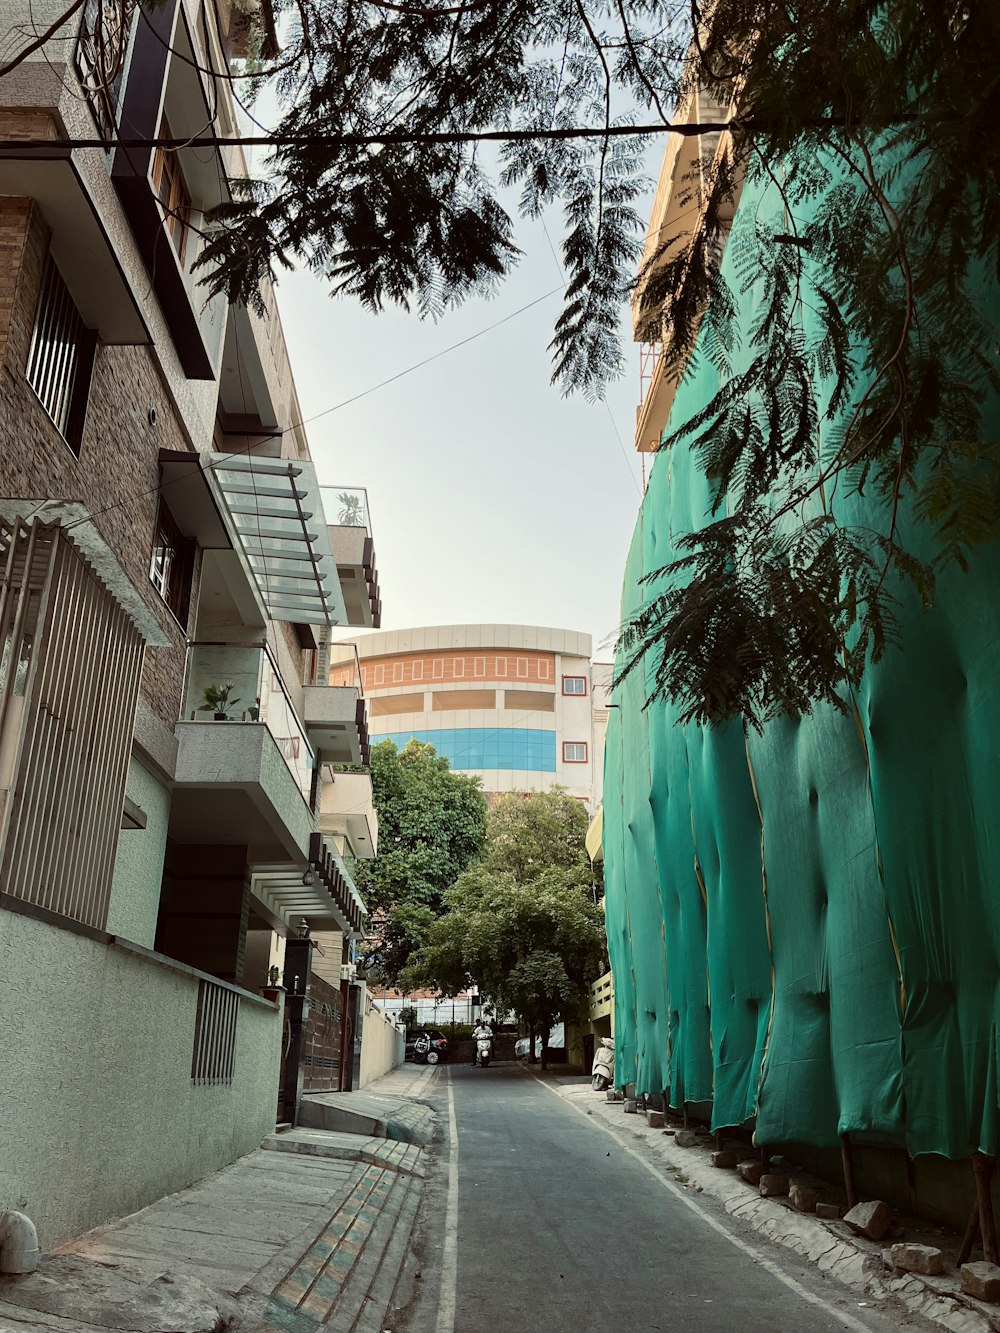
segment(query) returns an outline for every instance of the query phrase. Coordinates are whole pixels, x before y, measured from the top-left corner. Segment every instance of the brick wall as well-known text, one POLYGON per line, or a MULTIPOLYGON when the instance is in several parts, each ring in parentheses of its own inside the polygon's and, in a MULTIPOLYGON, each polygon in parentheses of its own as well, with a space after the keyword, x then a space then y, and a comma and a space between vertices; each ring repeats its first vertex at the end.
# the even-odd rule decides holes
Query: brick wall
POLYGON ((0 496, 72 500, 88 507, 101 534, 171 639, 170 648, 147 649, 141 688, 153 711, 170 726, 179 715, 184 664, 184 636, 149 581, 148 574, 158 500, 158 449, 184 450, 191 447, 158 371, 154 351, 151 347, 98 347, 80 456, 76 458, 42 409, 25 376, 48 239, 43 220, 29 200, 0 199, 0 441, 0 496), (149 424, 150 408, 156 411, 155 426, 149 424))

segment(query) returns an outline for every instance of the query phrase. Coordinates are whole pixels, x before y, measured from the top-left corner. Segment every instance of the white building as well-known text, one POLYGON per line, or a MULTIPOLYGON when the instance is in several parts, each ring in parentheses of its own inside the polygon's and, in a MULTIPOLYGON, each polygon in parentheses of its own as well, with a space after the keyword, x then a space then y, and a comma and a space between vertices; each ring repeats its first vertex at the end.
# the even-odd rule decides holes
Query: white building
MULTIPOLYGON (((453 770, 480 776, 485 793, 546 790, 559 785, 592 807, 595 803, 595 746, 590 635, 568 630, 524 625, 450 625, 373 633, 356 639, 372 744, 389 737, 401 748, 412 737, 431 743, 450 761, 453 770)), ((330 684, 338 684, 340 667, 331 667, 330 684)))

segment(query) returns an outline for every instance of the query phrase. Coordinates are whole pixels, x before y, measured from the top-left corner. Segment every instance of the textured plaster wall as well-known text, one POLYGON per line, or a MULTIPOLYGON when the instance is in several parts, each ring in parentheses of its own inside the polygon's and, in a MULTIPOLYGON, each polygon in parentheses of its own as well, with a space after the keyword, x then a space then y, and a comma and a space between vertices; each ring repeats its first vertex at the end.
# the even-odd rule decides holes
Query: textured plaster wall
POLYGON ((0 1060, 4 1113, 0 1118, 0 1208, 22 1209, 36 1222, 44 1249, 108 1219, 126 1214, 211 1173, 256 1147, 274 1124, 281 1028, 280 1010, 247 997, 241 998, 233 1085, 192 1087, 190 1075, 199 979, 122 947, 92 940, 24 916, 0 911, 0 1060))
POLYGON ((154 947, 165 848, 169 821, 170 797, 166 787, 141 763, 133 757, 130 766, 126 789, 126 796, 146 813, 147 823, 145 829, 124 829, 120 831, 107 923, 108 932, 150 948, 154 947))
POLYGON ((364 1019, 359 1087, 363 1088, 386 1073, 402 1064, 405 1057, 405 1034, 397 1029, 389 1018, 376 1009, 367 1011, 364 1019))

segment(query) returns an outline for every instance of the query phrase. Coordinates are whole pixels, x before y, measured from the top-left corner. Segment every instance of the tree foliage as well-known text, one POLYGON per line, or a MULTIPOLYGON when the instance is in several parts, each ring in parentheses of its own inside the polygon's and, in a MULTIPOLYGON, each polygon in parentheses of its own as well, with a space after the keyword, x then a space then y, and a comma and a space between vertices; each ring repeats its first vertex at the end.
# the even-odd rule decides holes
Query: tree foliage
POLYGON ((433 746, 412 739, 401 752, 391 740, 372 747, 371 762, 374 802, 379 821, 379 856, 356 864, 357 883, 369 909, 373 937, 362 960, 376 978, 392 986, 440 912, 443 895, 467 867, 482 855, 486 831, 486 803, 476 778, 450 772, 448 759, 438 756, 433 746))
POLYGON ((445 913, 430 929, 426 944, 416 955, 407 974, 409 984, 428 985, 443 993, 454 994, 474 982, 500 1013, 510 1011, 545 1034, 559 1018, 573 1019, 585 1001, 589 985, 603 971, 604 945, 603 913, 592 898, 590 867, 584 844, 588 819, 582 804, 560 792, 504 796, 490 812, 485 857, 463 874, 444 898, 445 913))
POLYGON ((734 111, 727 151, 704 165, 707 197, 687 200, 705 214, 693 242, 666 236, 641 275, 637 303, 642 336, 664 343, 668 370, 681 372, 698 346, 719 371, 720 391, 664 443, 693 448, 715 491, 709 522, 677 541, 681 556, 653 577, 649 603, 623 633, 626 666, 650 665, 650 693, 676 699, 682 717, 715 724, 740 713, 755 723, 826 700, 835 704, 898 633, 893 601, 907 585, 928 605, 941 567, 966 565, 975 546, 997 539, 997 440, 983 440, 982 405, 998 388, 996 338, 982 301, 1000 280, 1000 150, 998 146, 1000 9, 995 0, 711 0, 476 0, 389 4, 386 0, 300 0, 286 15, 287 40, 277 81, 283 109, 271 177, 216 214, 217 231, 201 256, 214 288, 252 302, 265 272, 300 261, 376 311, 393 302, 432 317, 472 293, 492 291, 518 259, 506 197, 528 218, 561 209, 567 288, 552 343, 555 376, 564 387, 594 394, 622 365, 616 325, 637 263, 646 138, 620 129, 669 123, 670 109, 697 87, 734 111), (782 195, 781 211, 737 227, 734 284, 719 272, 729 215, 740 189, 767 181, 782 195), (831 494, 864 496, 863 517, 840 521, 829 504, 831 494), (933 533, 931 558, 917 559, 909 524, 933 533), (507 133, 498 154, 486 153, 476 134, 507 133), (752 292, 764 294, 748 324, 739 317, 752 292))

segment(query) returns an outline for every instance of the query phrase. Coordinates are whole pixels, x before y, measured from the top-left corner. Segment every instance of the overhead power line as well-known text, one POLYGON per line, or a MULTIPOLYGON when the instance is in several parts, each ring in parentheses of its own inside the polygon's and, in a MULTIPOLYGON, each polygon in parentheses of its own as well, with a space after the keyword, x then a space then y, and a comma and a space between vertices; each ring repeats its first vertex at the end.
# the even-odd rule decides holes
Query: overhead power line
POLYGON ((740 122, 733 121, 684 123, 658 122, 642 125, 583 126, 549 129, 413 132, 402 130, 372 134, 338 133, 296 135, 277 132, 258 136, 230 136, 204 135, 192 138, 167 136, 141 137, 20 139, 0 144, 0 156, 63 156, 67 148, 110 150, 116 148, 159 148, 168 149, 246 147, 348 147, 451 144, 609 138, 670 133, 691 137, 732 129, 740 122))

